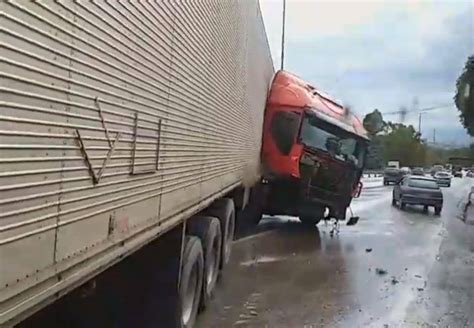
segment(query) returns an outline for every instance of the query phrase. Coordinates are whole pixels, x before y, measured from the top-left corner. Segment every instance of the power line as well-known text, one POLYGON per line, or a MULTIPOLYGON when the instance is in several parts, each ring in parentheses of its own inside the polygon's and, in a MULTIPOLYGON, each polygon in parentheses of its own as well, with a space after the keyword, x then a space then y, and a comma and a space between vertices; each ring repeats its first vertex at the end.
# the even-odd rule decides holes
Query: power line
POLYGON ((401 115, 405 115, 408 113, 419 112, 423 112, 435 110, 445 108, 453 107, 455 105, 451 104, 445 104, 447 105, 443 105, 428 107, 424 108, 414 109, 410 110, 404 109, 398 111, 388 112, 384 112, 380 113, 384 116, 391 115, 397 115, 397 114, 401 115))

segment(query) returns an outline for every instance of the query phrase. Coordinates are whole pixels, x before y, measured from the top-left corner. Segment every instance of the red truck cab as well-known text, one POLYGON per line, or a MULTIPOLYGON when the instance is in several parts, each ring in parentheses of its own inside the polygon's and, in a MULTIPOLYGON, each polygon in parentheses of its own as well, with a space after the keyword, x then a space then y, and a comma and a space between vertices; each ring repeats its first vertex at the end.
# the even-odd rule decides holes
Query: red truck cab
POLYGON ((328 209, 329 217, 344 220, 347 207, 361 188, 360 179, 363 170, 369 140, 361 121, 347 109, 335 100, 291 73, 279 71, 274 78, 268 99, 264 120, 262 155, 264 170, 265 193, 263 213, 273 215, 288 215, 299 216, 303 222, 318 223, 328 209))

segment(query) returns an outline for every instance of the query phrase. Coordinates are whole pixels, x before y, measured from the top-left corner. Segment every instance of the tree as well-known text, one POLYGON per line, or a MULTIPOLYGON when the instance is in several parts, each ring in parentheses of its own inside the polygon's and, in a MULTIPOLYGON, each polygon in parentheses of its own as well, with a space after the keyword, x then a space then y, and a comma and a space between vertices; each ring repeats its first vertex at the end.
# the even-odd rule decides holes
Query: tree
POLYGON ((424 166, 426 162, 427 149, 427 145, 423 143, 418 134, 412 125, 407 126, 403 124, 388 122, 385 126, 385 134, 380 136, 382 138, 383 150, 383 157, 385 161, 394 160, 398 160, 404 166, 424 166))
POLYGON ((456 85, 456 93, 454 99, 456 106, 460 112, 460 120, 463 125, 467 131, 469 135, 474 136, 474 55, 470 55, 467 60, 464 69, 462 73, 457 80, 456 85))
POLYGON ((364 117, 363 121, 363 125, 365 129, 366 129, 370 136, 374 136, 381 131, 383 130, 384 124, 383 118, 381 112, 377 109, 376 108, 373 112, 369 113, 364 117))
POLYGON ((373 112, 369 113, 364 117, 363 122, 364 127, 367 131, 371 140, 369 146, 367 159, 366 166, 369 169, 378 169, 384 167, 383 153, 382 144, 380 139, 376 134, 383 130, 384 124, 383 118, 381 113, 377 108, 373 112))

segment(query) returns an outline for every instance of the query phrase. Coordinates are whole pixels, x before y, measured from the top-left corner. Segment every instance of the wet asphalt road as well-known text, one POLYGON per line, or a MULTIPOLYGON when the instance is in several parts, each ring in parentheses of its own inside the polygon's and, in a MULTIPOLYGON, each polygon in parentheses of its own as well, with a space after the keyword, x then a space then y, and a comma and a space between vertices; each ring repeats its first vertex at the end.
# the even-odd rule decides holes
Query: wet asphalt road
POLYGON ((435 216, 431 208, 429 214, 422 214, 422 208, 411 207, 404 211, 391 206, 392 187, 383 187, 380 182, 367 183, 360 199, 353 201, 353 211, 362 218, 356 226, 341 226, 339 234, 330 236, 331 226, 321 223, 313 229, 304 228, 295 218, 266 218, 257 227, 240 233, 233 247, 232 259, 210 306, 198 319, 197 328, 212 327, 474 327, 474 225, 467 225, 457 218, 460 211, 458 205, 474 179, 454 179, 452 188, 444 188, 444 207, 441 217, 435 216), (377 268, 384 269, 385 274, 377 273, 377 268))

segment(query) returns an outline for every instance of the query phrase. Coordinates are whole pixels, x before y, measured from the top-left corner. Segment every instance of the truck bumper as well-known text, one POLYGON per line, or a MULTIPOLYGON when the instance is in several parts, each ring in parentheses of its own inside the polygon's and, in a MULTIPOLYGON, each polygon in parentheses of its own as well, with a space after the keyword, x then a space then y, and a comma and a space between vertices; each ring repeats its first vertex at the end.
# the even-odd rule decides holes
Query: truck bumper
POLYGON ((317 210, 329 208, 329 216, 334 217, 340 220, 344 220, 346 215, 346 210, 352 199, 351 195, 345 196, 331 192, 312 186, 311 187, 303 186, 298 179, 284 178, 286 179, 268 179, 265 188, 264 195, 264 213, 271 215, 287 215, 294 216, 309 215, 317 210))

